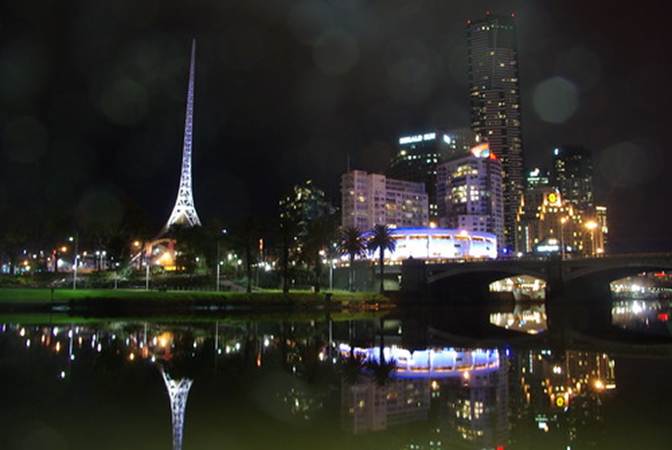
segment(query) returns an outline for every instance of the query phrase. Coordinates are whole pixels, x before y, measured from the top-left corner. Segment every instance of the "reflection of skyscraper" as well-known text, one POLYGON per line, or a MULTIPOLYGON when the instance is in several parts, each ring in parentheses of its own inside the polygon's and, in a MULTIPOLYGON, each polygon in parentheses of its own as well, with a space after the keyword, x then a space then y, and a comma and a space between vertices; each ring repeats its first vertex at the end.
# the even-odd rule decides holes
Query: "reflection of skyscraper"
POLYGON ((567 351, 557 354, 549 350, 523 352, 515 359, 513 380, 519 380, 519 395, 513 397, 522 399, 522 403, 516 408, 521 419, 521 439, 535 439, 530 436, 530 425, 542 433, 549 433, 562 441, 564 445, 569 445, 577 439, 577 435, 586 427, 602 421, 602 398, 604 394, 616 388, 614 361, 607 355, 602 353, 574 351, 567 351))
MULTIPOLYGON (((422 437, 416 437, 412 446, 404 448, 453 448, 453 442, 466 442, 488 448, 494 448, 506 441, 508 430, 508 363, 497 350, 440 348, 411 351, 393 346, 384 349, 386 360, 394 359, 396 367, 387 383, 382 387, 366 376, 356 383, 342 383, 342 414, 344 427, 356 433, 387 429, 391 426, 423 421, 427 428, 428 446, 420 445, 422 437)), ((378 348, 355 348, 353 353, 365 362, 377 363, 379 356, 378 348)), ((341 353, 348 354, 350 350, 348 346, 341 345, 341 353)))
POLYGON ((173 450, 182 450, 185 409, 188 396, 193 380, 185 378, 177 380, 172 379, 162 368, 161 373, 169 396, 171 409, 172 438, 173 446, 173 450))
POLYGON ((442 380, 440 389, 441 395, 441 430, 445 429, 449 440, 466 441, 479 448, 496 448, 503 444, 507 441, 509 428, 508 413, 509 391, 508 372, 509 365, 507 359, 501 358, 497 368, 464 373, 462 377, 442 380))
POLYGON ((488 15, 487 17, 474 21, 469 21, 466 29, 468 50, 468 64, 471 106, 471 118, 472 130, 483 139, 487 140, 491 149, 502 162, 504 173, 504 207, 505 229, 508 245, 512 247, 516 212, 520 196, 523 190, 523 148, 521 126, 521 115, 518 70, 518 56, 515 20, 511 17, 488 15))
POLYGON ((341 394, 342 426, 356 434, 369 431, 385 430, 389 427, 408 423, 427 420, 430 404, 430 385, 428 379, 393 379, 382 385, 377 384, 375 380, 369 377, 363 377, 360 381, 350 384, 343 383, 341 394))

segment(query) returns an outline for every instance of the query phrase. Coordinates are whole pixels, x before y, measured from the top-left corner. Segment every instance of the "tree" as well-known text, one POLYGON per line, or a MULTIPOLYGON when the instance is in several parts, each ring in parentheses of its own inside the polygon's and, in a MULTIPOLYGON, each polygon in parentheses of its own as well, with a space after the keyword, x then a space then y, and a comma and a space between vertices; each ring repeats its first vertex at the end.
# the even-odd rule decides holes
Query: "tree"
POLYGON ((379 250, 380 280, 380 292, 384 293, 384 286, 383 282, 384 278, 384 261, 385 251, 393 252, 396 248, 396 242, 392 236, 389 228, 385 225, 376 225, 373 230, 373 234, 368 244, 368 249, 373 253, 379 250))
POLYGON ((246 289, 247 293, 251 293, 252 289, 252 280, 253 276, 252 269, 253 263, 258 260, 258 251, 257 243, 262 231, 262 224, 250 216, 245 219, 236 225, 229 235, 230 237, 230 243, 236 251, 240 251, 244 256, 246 275, 246 289))
POLYGON ((355 227, 346 227, 341 231, 339 247, 339 253, 345 255, 345 254, 349 255, 349 287, 350 291, 354 291, 354 283, 355 279, 354 262, 356 257, 365 255, 366 249, 366 244, 360 231, 355 227))
POLYGON ((174 224, 168 231, 168 236, 176 241, 176 267, 182 267, 188 273, 193 274, 197 268, 206 267, 205 255, 209 253, 208 242, 209 241, 207 231, 200 227, 189 227, 184 225, 174 224))
POLYGON ((335 208, 326 201, 324 192, 313 185, 310 180, 303 184, 295 186, 288 194, 281 199, 279 203, 280 221, 279 226, 281 246, 281 261, 283 284, 283 293, 289 293, 290 263, 305 262, 309 264, 314 263, 313 269, 318 273, 321 269, 321 260, 317 260, 312 251, 309 259, 304 248, 308 243, 313 248, 317 246, 317 242, 312 242, 311 234, 317 234, 308 229, 318 227, 314 222, 325 216, 330 216, 334 214, 335 208))
POLYGON ((325 214, 310 221, 307 227, 307 234, 304 238, 302 244, 304 259, 308 264, 313 266, 314 278, 313 284, 315 292, 320 292, 320 282, 322 271, 322 260, 325 254, 326 249, 334 239, 336 230, 335 214, 325 214))

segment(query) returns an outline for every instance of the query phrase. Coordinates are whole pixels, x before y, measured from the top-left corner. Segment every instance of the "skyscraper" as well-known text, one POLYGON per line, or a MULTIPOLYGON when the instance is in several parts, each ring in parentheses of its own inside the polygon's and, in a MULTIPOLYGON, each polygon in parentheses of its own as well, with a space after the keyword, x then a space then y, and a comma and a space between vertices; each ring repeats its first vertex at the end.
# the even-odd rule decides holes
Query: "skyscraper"
POLYGON ((487 144, 482 144, 473 148, 469 155, 453 159, 439 165, 437 179, 437 194, 439 202, 439 214, 441 226, 469 231, 493 233, 497 237, 499 250, 503 247, 499 244, 504 238, 502 186, 502 165, 495 155, 489 151, 487 144))
POLYGON ((468 52, 468 76, 470 91, 471 125, 474 132, 489 143, 490 149, 502 162, 504 174, 504 213, 506 245, 513 248, 515 228, 515 218, 518 205, 523 188, 523 144, 522 140, 518 58, 516 28, 513 17, 489 15, 476 21, 469 21, 466 29, 468 52))
POLYGON ((593 187, 592 176, 593 178, 592 156, 590 151, 584 147, 572 145, 563 145, 553 149, 553 163, 551 180, 554 186, 557 187, 565 199, 573 204, 584 212, 592 212, 594 208, 593 187))
POLYGON ((470 149, 475 143, 475 136, 473 132, 467 129, 443 130, 432 130, 400 137, 398 151, 393 157, 386 175, 396 179, 424 183, 429 199, 430 220, 436 219, 438 215, 438 210, 436 194, 436 177, 438 164, 446 160, 462 155, 467 155, 470 149))
POLYGON ((347 227, 355 227, 362 231, 370 230, 376 225, 388 225, 398 227, 428 226, 428 199, 424 183, 392 179, 380 174, 369 174, 363 171, 353 170, 342 175, 341 184, 342 206, 342 226, 347 227))
POLYGON ((526 190, 534 189, 538 187, 550 186, 550 175, 548 170, 542 169, 537 167, 528 171, 526 175, 526 190))

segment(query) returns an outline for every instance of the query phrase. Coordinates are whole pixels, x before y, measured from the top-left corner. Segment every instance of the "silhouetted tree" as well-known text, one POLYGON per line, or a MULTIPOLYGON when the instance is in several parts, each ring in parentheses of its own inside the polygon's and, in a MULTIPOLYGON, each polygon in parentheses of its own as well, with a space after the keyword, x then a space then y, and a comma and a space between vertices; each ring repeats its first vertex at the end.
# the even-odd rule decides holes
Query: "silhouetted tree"
POLYGON ((366 244, 360 231, 355 227, 346 227, 341 231, 339 247, 339 252, 342 254, 347 254, 349 257, 349 278, 348 283, 350 291, 354 291, 354 279, 355 275, 354 266, 355 257, 365 255, 366 249, 366 244))
POLYGON ((385 251, 393 252, 396 248, 396 242, 393 238, 388 227, 384 225, 376 225, 373 230, 373 234, 368 244, 368 249, 372 252, 379 251, 380 281, 380 292, 384 293, 384 259, 385 251))

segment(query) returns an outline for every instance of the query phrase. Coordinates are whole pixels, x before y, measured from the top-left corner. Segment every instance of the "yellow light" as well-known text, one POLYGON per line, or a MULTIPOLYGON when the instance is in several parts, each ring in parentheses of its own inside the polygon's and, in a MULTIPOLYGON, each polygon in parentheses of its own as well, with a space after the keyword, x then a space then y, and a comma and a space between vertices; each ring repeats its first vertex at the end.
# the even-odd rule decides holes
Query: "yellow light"
POLYGON ((566 217, 562 217, 560 221, 561 221, 562 224, 565 224, 568 220, 568 218, 566 217))
POLYGON ((68 251, 66 250, 68 250, 66 246, 62 246, 60 249, 60 251, 64 253, 68 251))
POLYGON ((566 402, 565 398, 562 396, 558 396, 555 401, 556 406, 560 408, 564 407, 566 403, 566 402))
POLYGON ((168 346, 168 344, 172 341, 173 335, 169 332, 163 332, 158 338, 158 342, 160 347, 164 348, 168 346))
POLYGON ((432 228, 437 228, 437 223, 433 221, 430 221, 429 223, 429 227, 432 228))
POLYGON ((137 240, 133 242, 133 246, 137 248, 139 248, 141 245, 140 241, 137 240))
POLYGON ((590 222, 586 222, 584 226, 589 230, 594 230, 599 225, 594 221, 588 221, 590 222))
POLYGON ((593 384, 595 390, 600 391, 604 390, 605 388, 604 382, 600 379, 596 379, 593 384))
POLYGON ((130 361, 134 361, 135 357, 134 353, 130 353, 129 358, 130 361))

